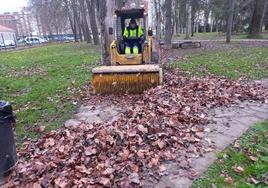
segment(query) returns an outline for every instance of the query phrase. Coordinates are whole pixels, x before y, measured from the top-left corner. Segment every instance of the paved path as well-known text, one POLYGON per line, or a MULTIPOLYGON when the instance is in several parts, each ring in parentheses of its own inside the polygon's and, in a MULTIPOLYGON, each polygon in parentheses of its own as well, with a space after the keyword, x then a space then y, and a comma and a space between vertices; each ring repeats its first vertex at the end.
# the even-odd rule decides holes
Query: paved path
POLYGON ((112 105, 110 106, 104 105, 106 104, 102 104, 98 106, 90 106, 92 105, 86 106, 82 105, 79 110, 77 114, 74 115, 74 118, 69 120, 65 122, 65 126, 74 126, 78 125, 82 122, 89 123, 89 124, 94 123, 108 122, 110 123, 116 120, 121 112, 122 112, 122 109, 118 107, 112 105))
MULTIPOLYGON (((210 131, 206 134, 204 138, 209 142, 214 143, 215 147, 215 151, 206 154, 202 157, 192 159, 192 166, 194 170, 198 173, 198 177, 204 173, 210 165, 217 159, 216 154, 220 151, 224 150, 226 147, 232 143, 250 128, 255 123, 263 120, 268 119, 268 104, 262 104, 254 102, 244 102, 238 105, 228 108, 220 108, 214 109, 210 111, 210 118, 212 123, 206 126, 210 131)), ((181 169, 176 163, 168 164, 168 176, 162 177, 159 183, 154 187, 159 188, 187 188, 192 184, 193 180, 188 178, 183 174, 187 174, 186 170, 181 169)))

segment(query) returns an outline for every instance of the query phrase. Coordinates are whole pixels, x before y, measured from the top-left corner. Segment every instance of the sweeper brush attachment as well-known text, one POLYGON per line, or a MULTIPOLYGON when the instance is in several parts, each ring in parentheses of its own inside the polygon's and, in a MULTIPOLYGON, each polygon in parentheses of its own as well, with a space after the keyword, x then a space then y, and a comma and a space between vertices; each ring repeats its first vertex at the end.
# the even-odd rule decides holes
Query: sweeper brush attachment
POLYGON ((93 81, 92 83, 93 87, 93 91, 96 95, 97 93, 104 94, 119 94, 128 93, 133 94, 142 93, 143 91, 156 86, 162 83, 162 69, 157 65, 131 65, 129 66, 104 66, 95 68, 92 70, 93 74, 93 81))

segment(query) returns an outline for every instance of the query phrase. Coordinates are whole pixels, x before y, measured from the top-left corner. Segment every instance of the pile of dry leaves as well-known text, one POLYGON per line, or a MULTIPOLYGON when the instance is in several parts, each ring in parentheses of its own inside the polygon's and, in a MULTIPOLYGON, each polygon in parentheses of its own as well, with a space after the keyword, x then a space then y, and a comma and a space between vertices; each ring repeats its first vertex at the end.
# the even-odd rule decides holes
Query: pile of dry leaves
POLYGON ((100 101, 109 101, 124 106, 128 109, 116 121, 106 124, 87 124, 83 123, 79 126, 73 126, 63 127, 44 136, 36 142, 29 142, 24 144, 24 148, 19 151, 20 160, 15 171, 10 178, 8 186, 51 187, 137 187, 149 182, 154 182, 166 173, 165 162, 170 160, 178 163, 181 168, 188 169, 189 177, 197 175, 191 168, 190 159, 201 155, 212 150, 214 146, 206 143, 204 138, 205 126, 208 121, 206 112, 210 108, 234 103, 240 100, 258 100, 268 103, 268 90, 258 85, 248 85, 241 82, 213 77, 201 79, 184 77, 181 71, 177 69, 165 74, 165 83, 161 86, 146 91, 143 95, 131 96, 96 96, 88 95, 87 98, 96 103, 100 101))

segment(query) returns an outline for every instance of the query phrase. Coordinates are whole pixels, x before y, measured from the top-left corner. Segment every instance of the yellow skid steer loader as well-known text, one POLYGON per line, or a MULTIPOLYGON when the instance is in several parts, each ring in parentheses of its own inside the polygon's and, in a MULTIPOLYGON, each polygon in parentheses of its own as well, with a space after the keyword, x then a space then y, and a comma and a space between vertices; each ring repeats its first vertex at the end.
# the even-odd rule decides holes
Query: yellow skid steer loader
POLYGON ((157 52, 153 52, 153 46, 152 29, 148 28, 147 32, 147 14, 143 8, 135 8, 131 9, 115 10, 115 29, 109 28, 109 34, 114 34, 114 39, 110 46, 111 66, 105 66, 97 67, 92 70, 93 74, 93 80, 92 84, 94 93, 108 94, 117 93, 115 94, 130 93, 142 93, 143 91, 161 84, 162 80, 162 69, 158 66, 159 56, 157 52), (131 19, 136 19, 142 28, 144 34, 142 38, 134 37, 127 39, 123 37, 126 26, 131 19), (135 41, 135 44, 139 44, 138 49, 139 52, 134 54, 126 54, 125 49, 127 40, 135 41))

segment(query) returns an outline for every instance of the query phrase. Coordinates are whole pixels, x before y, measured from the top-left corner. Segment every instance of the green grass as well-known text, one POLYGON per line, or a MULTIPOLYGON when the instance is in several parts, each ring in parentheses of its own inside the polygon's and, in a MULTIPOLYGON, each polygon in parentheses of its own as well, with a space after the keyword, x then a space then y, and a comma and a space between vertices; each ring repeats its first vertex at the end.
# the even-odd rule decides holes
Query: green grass
MULTIPOLYGON (((205 33, 195 33, 193 37, 189 38, 192 40, 215 40, 219 39, 224 40, 226 39, 226 34, 221 32, 207 32, 205 33)), ((248 38, 248 34, 246 33, 239 33, 241 34, 236 34, 232 35, 231 39, 255 39, 253 38, 248 38)), ((260 37, 256 39, 263 39, 268 40, 268 32, 266 31, 262 33, 261 37, 260 37)), ((181 34, 178 36, 174 36, 174 39, 181 40, 185 39, 185 34, 181 34)))
POLYGON ((208 170, 203 176, 195 181, 192 186, 193 188, 198 187, 215 187, 231 187, 246 188, 257 187, 261 188, 267 187, 264 182, 265 177, 264 176, 268 171, 268 121, 266 121, 261 123, 257 123, 253 128, 241 137, 239 141, 240 145, 240 148, 236 148, 232 145, 224 151, 218 154, 218 158, 216 161, 208 170), (233 166, 241 166, 245 171, 238 173, 233 170, 233 166), (226 177, 231 177, 233 181, 227 182, 225 180, 226 177), (256 184, 249 180, 253 177, 256 181, 256 184), (249 157, 257 157, 253 161, 249 157))
POLYGON ((257 47, 259 48, 250 47, 252 48, 244 47, 242 48, 236 48, 220 51, 207 52, 195 55, 191 55, 185 60, 177 62, 171 65, 177 67, 177 66, 182 67, 185 71, 193 73, 195 75, 201 76, 205 76, 209 74, 219 75, 220 76, 224 76, 235 79, 242 77, 245 77, 251 79, 259 79, 264 77, 268 77, 268 47, 257 47))
POLYGON ((34 127, 42 126, 46 126, 46 131, 54 129, 60 125, 71 116, 76 106, 69 100, 70 96, 74 96, 79 97, 78 88, 91 79, 91 68, 100 59, 100 54, 97 47, 82 43, 71 43, 67 44, 53 44, 42 47, 8 52, 0 52, 0 99, 11 102, 16 113, 17 119, 16 131, 20 141, 25 136, 33 138, 37 137, 40 133, 34 131, 34 127))

